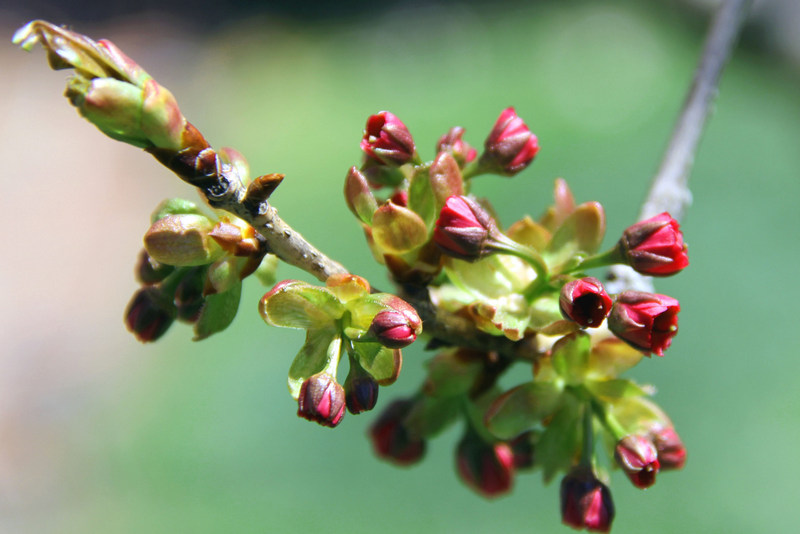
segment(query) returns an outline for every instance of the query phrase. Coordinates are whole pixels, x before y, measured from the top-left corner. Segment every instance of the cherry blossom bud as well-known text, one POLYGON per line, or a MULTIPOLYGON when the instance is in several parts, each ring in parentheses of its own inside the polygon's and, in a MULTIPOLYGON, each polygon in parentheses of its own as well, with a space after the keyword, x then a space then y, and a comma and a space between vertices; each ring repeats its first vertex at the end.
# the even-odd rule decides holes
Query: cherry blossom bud
POLYGON ((663 357, 663 351, 669 347, 673 338, 677 333, 678 314, 680 306, 677 300, 665 295, 634 291, 625 291, 619 295, 611 310, 608 320, 609 329, 618 337, 622 339, 635 348, 646 353, 652 352, 663 357))
POLYGON ((346 406, 349 411, 354 414, 358 414, 373 409, 378 399, 379 385, 375 379, 361 368, 357 363, 351 359, 350 368, 349 372, 344 384, 346 406))
POLYGON ((609 532, 615 513, 611 494, 607 486, 598 480, 589 467, 576 467, 562 479, 560 490, 561 510, 563 523, 576 529, 585 529, 598 532, 609 532))
POLYGON ((341 385, 336 382, 335 377, 323 372, 312 376, 305 380, 300 389, 298 400, 298 416, 318 423, 323 426, 334 427, 338 425, 345 413, 345 392, 341 385))
POLYGON ((523 170, 533 159, 539 149, 537 137, 532 133, 515 111, 513 107, 509 107, 502 112, 485 142, 485 152, 481 158, 497 172, 511 176, 523 170))
POLYGON ((491 250, 488 245, 492 233, 496 231, 496 224, 492 218, 478 203, 466 196, 454 195, 447 199, 435 226, 434 235, 434 241, 445 254, 468 261, 474 261, 488 254, 491 250))
POLYGON ((410 465, 421 460, 425 453, 426 443, 422 438, 412 435, 404 424, 405 419, 414 405, 413 401, 409 399, 395 401, 389 405, 371 427, 369 433, 376 454, 383 459, 399 465, 410 465))
POLYGON ((416 153, 413 138, 405 125, 394 115, 387 111, 383 111, 369 117, 360 147, 369 157, 383 164, 393 166, 400 166, 412 160, 416 153))
POLYGON ((686 450, 680 438, 673 427, 663 427, 649 434, 658 453, 658 459, 662 470, 676 469, 680 469, 684 466, 686 459, 686 450))
POLYGON ((592 277, 588 277, 571 281, 562 287, 559 302, 562 315, 583 327, 591 327, 595 328, 601 325, 611 308, 612 302, 600 281, 592 277))
POLYGON ((509 442, 513 455, 513 459, 514 467, 518 469, 528 469, 535 466, 535 446, 540 434, 534 431, 528 431, 521 434, 509 442))
POLYGON ((639 273, 655 276, 667 276, 675 274, 689 265, 686 246, 678 222, 665 212, 656 216, 633 225, 624 231, 623 236, 618 243, 630 266, 639 273))
POLYGON ((196 267, 187 270, 186 274, 182 278, 175 289, 174 298, 174 302, 177 312, 177 319, 189 323, 193 323, 197 321, 205 303, 204 292, 206 269, 201 267, 196 267))
POLYGON ((399 311, 393 310, 385 310, 378 313, 374 318, 371 324, 369 331, 371 335, 377 338, 378 342, 388 348, 397 349, 403 348, 409 345, 415 341, 417 336, 417 332, 406 315, 399 311))
POLYGON ((502 442, 488 443, 470 429, 458 444, 456 454, 458 474, 462 480, 471 488, 485 497, 490 498, 499 496, 510 491, 513 484, 514 474, 514 455, 509 444, 502 442))
POLYGON ((166 332, 174 320, 175 316, 175 310, 168 298, 156 287, 145 287, 135 293, 125 312, 125 323, 127 327, 136 337, 141 342, 154 342, 166 332))
POLYGON ((615 447, 615 459, 631 481, 636 487, 644 489, 653 485, 660 467, 657 450, 653 442, 643 436, 632 434, 620 440, 615 447))
POLYGON ((437 153, 442 152, 448 152, 453 155, 458 164, 461 166, 474 160, 477 156, 477 151, 462 139, 464 128, 460 127, 453 127, 444 135, 439 140, 436 147, 437 153))

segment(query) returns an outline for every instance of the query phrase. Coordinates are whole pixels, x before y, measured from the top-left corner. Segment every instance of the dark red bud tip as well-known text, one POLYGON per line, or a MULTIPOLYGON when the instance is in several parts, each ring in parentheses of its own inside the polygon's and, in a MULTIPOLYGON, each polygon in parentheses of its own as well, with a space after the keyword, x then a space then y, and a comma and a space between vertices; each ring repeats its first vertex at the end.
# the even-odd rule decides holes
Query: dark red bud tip
POLYGON ((369 375, 364 372, 357 373, 353 372, 352 368, 344 385, 346 405, 348 410, 353 414, 358 414, 373 409, 377 402, 379 390, 379 384, 369 375))
POLYGON ((509 107, 502 112, 485 142, 485 152, 483 157, 493 165, 496 171, 509 176, 516 174, 529 165, 539 150, 538 141, 536 137, 516 113, 513 107, 509 107))
POLYGON ((689 265, 687 250, 679 224, 668 213, 664 212, 656 216, 633 225, 625 230, 620 241, 620 246, 627 259, 630 266, 639 273, 655 276, 667 276, 675 274, 689 265))
POLYGON ((386 110, 369 117, 360 146, 367 156, 380 163, 391 166, 400 166, 410 161, 415 156, 415 147, 413 139, 406 126, 394 115, 386 110))
POLYGON ((345 392, 341 385, 329 374, 322 372, 310 377, 302 384, 298 399, 298 416, 318 423, 323 426, 336 427, 344 416, 345 408, 345 392))
POLYGON ((447 255, 468 261, 474 261, 481 258, 489 253, 488 243, 492 233, 497 228, 490 215, 476 202, 468 197, 460 195, 454 195, 447 198, 434 228, 434 240, 438 247, 447 255))
POLYGON ((658 453, 658 459, 660 464, 661 470, 680 469, 684 466, 686 460, 687 452, 682 441, 676 432, 673 427, 663 427, 650 433, 649 437, 652 439, 658 453))
POLYGON ((145 285, 151 285, 162 281, 170 274, 174 271, 175 267, 170 265, 164 264, 156 261, 150 257, 146 250, 143 249, 138 258, 135 270, 136 279, 141 283, 145 285))
POLYGON ((416 340, 417 334, 414 328, 410 323, 406 315, 399 311, 393 310, 385 310, 378 313, 374 318, 371 324, 369 333, 377 339, 379 343, 388 348, 395 349, 405 348, 416 340))
POLYGON ((647 353, 653 352, 659 356, 663 356, 663 352, 671 345, 672 338, 678 333, 678 319, 677 315, 680 310, 680 306, 677 300, 665 295, 634 291, 625 291, 619 295, 611 310, 608 320, 609 329, 618 337, 637 349, 647 353))
POLYGON ((638 435, 629 435, 618 442, 615 448, 615 459, 631 481, 636 487, 644 489, 654 485, 660 466, 657 450, 653 442, 644 436, 638 435))
POLYGON ((615 513, 614 507, 610 491, 607 486, 600 482, 589 468, 576 467, 562 479, 560 490, 561 512, 563 523, 576 529, 584 529, 597 532, 609 532, 615 513))
POLYGON ((514 454, 510 446, 506 442, 487 443, 472 431, 469 431, 458 444, 456 454, 458 474, 465 484, 484 497, 491 498, 499 496, 509 492, 513 485, 515 468, 514 463, 514 454))
POLYGON ((426 444, 422 438, 412 435, 404 425, 404 421, 414 405, 413 401, 405 399, 395 401, 389 405, 371 427, 369 433, 376 455, 383 459, 399 465, 407 466, 418 462, 425 456, 426 444))
POLYGON ((125 315, 125 323, 127 327, 136 337, 141 342, 154 342, 165 333, 174 321, 176 310, 170 301, 157 287, 145 287, 136 292, 126 308, 125 315))
POLYGON ((563 286, 560 296, 560 307, 562 315, 583 327, 599 327, 611 309, 612 301, 600 281, 592 276, 572 281, 563 286))

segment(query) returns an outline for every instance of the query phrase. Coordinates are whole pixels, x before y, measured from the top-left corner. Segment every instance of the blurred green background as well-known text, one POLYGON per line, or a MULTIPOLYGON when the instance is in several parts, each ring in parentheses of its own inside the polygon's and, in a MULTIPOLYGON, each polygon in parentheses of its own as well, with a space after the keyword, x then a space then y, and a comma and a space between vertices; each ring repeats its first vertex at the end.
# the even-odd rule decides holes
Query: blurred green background
MULTIPOLYGON (((154 346, 140 346, 124 329, 120 317, 135 284, 131 271, 151 209, 165 196, 195 196, 146 154, 106 139, 76 115, 61 96, 64 74, 48 71, 41 49, 28 55, 8 45, 1 49, 0 158, 3 164, 0 324, 0 523, 1 532, 568 532, 560 523, 557 484, 544 488, 538 471, 518 477, 514 494, 487 503, 456 481, 452 451, 461 429, 452 429, 431 444, 423 464, 401 470, 375 459, 364 433, 375 415, 350 416, 334 431, 298 419, 284 382, 303 333, 265 327, 255 310, 262 289, 250 282, 237 320, 229 330, 201 343, 191 343, 189 328, 176 326, 154 346)), ((368 14, 310 18, 303 14, 263 11, 215 26, 151 12, 72 25, 78 31, 111 39, 175 93, 184 113, 216 146, 234 146, 248 158, 254 173, 283 172, 287 178, 272 199, 283 217, 311 241, 378 286, 389 286, 380 267, 374 264, 341 192, 346 169, 360 160, 358 144, 367 115, 389 109, 408 125, 423 157, 432 158, 436 139, 452 125, 465 126, 467 141, 479 146, 502 109, 513 104, 541 141, 535 164, 514 179, 481 178, 475 192, 490 197, 506 225, 527 213, 537 216, 549 202, 554 178, 565 177, 579 201, 598 200, 607 208, 609 244, 633 221, 668 138, 698 57, 707 18, 703 12, 664 2, 602 2, 392 5, 368 14)), ((683 225, 692 265, 678 277, 657 281, 657 290, 681 299, 681 332, 665 357, 644 361, 632 375, 659 388, 656 399, 671 415, 690 452, 685 470, 662 475, 655 487, 642 493, 615 472, 611 483, 617 511, 613 532, 797 532, 793 508, 798 501, 800 413, 796 383, 800 368, 796 341, 800 212, 800 70, 765 46, 764 29, 751 31, 724 74, 714 114, 699 149, 691 181, 695 201, 683 225)), ((380 406, 417 388, 426 356, 420 344, 406 350, 401 380, 381 393, 380 406)), ((40 17, 28 8, 4 13, 0 26, 7 37, 29 17, 40 17)), ((280 278, 310 278, 284 265, 280 278)))

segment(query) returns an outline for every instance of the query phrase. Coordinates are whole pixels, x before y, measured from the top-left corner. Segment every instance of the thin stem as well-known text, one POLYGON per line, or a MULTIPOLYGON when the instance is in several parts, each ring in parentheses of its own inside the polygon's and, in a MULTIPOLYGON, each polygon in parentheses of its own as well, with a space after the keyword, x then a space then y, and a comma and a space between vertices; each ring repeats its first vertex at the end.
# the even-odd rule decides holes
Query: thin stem
POLYGON ((583 410, 583 427, 582 446, 580 463, 581 465, 591 467, 594 450, 594 438, 593 417, 593 413, 590 402, 588 401, 584 403, 583 410))

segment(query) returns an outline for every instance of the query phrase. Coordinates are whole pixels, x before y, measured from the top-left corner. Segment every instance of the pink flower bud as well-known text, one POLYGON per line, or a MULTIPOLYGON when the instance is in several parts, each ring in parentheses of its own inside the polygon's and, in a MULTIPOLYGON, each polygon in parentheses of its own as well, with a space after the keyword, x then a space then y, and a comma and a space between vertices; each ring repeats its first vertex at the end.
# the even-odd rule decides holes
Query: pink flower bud
POLYGON ((687 452, 680 438, 673 427, 663 427, 649 434, 653 442, 658 453, 658 459, 662 470, 675 469, 681 469, 685 464, 687 452))
POLYGON ((617 336, 635 348, 646 353, 652 352, 663 357, 663 352, 670 346, 672 339, 677 333, 678 314, 680 306, 677 300, 665 295, 634 291, 625 291, 619 295, 611 310, 608 320, 609 329, 617 336))
POLYGON ((600 281, 592 277, 588 277, 571 281, 562 287, 559 301, 561 312, 565 317, 575 322, 582 327, 591 327, 595 328, 601 325, 611 308, 612 302, 600 281))
POLYGON ((509 176, 516 174, 525 168, 532 161, 539 149, 537 137, 532 133, 515 111, 513 107, 509 107, 502 112, 485 142, 485 152, 482 158, 486 158, 494 166, 497 171, 509 176))
POLYGON ((686 246, 678 223, 668 213, 664 212, 656 216, 633 225, 625 230, 619 244, 630 266, 639 273, 655 276, 668 276, 676 273, 685 268, 689 264, 686 246))
POLYGON ((305 380, 301 386, 298 399, 298 416, 318 423, 323 426, 336 427, 344 416, 345 408, 345 392, 341 385, 336 382, 335 377, 323 372, 312 376, 305 380))
POLYGON ((562 522, 576 529, 585 529, 598 532, 608 532, 613 521, 615 512, 611 494, 607 486, 600 482, 589 468, 581 467, 576 467, 562 479, 560 491, 562 522))
POLYGON ((399 465, 410 465, 421 460, 425 453, 426 443, 422 438, 412 435, 404 425, 404 421, 414 405, 414 401, 407 399, 395 401, 389 405, 371 427, 369 433, 376 455, 383 459, 399 465))
POLYGON ((485 497, 490 498, 499 496, 510 491, 513 484, 514 474, 514 455, 509 444, 502 442, 488 443, 470 429, 458 444, 456 454, 458 474, 464 483, 477 492, 485 497))
POLYGON ((401 349, 411 344, 416 340, 417 334, 413 326, 410 324, 408 319, 402 312, 394 310, 385 310, 380 312, 374 317, 369 330, 370 334, 376 338, 379 343, 388 348, 395 349, 401 349))
POLYGON ((413 138, 405 125, 394 115, 387 111, 383 111, 369 117, 360 147, 369 157, 383 164, 393 166, 400 166, 410 161, 416 154, 413 138))
POLYGON ((445 254, 468 261, 474 261, 488 254, 490 250, 487 245, 492 233, 496 230, 496 224, 488 213, 476 202, 468 197, 459 195, 452 195, 446 201, 434 228, 434 240, 438 246, 445 254))
POLYGON ((458 164, 462 166, 466 163, 473 161, 477 156, 477 151, 462 139, 464 128, 460 127, 453 127, 444 135, 439 140, 436 147, 437 153, 442 152, 448 152, 453 155, 458 164))
POLYGON ((660 466, 657 450, 653 442, 643 436, 631 434, 627 436, 618 442, 615 448, 615 459, 631 481, 636 487, 644 489, 653 485, 660 466))
POLYGON ((125 323, 127 327, 136 337, 141 342, 154 342, 166 332, 174 320, 175 316, 175 310, 168 298, 157 287, 145 287, 135 293, 125 312, 125 323))

